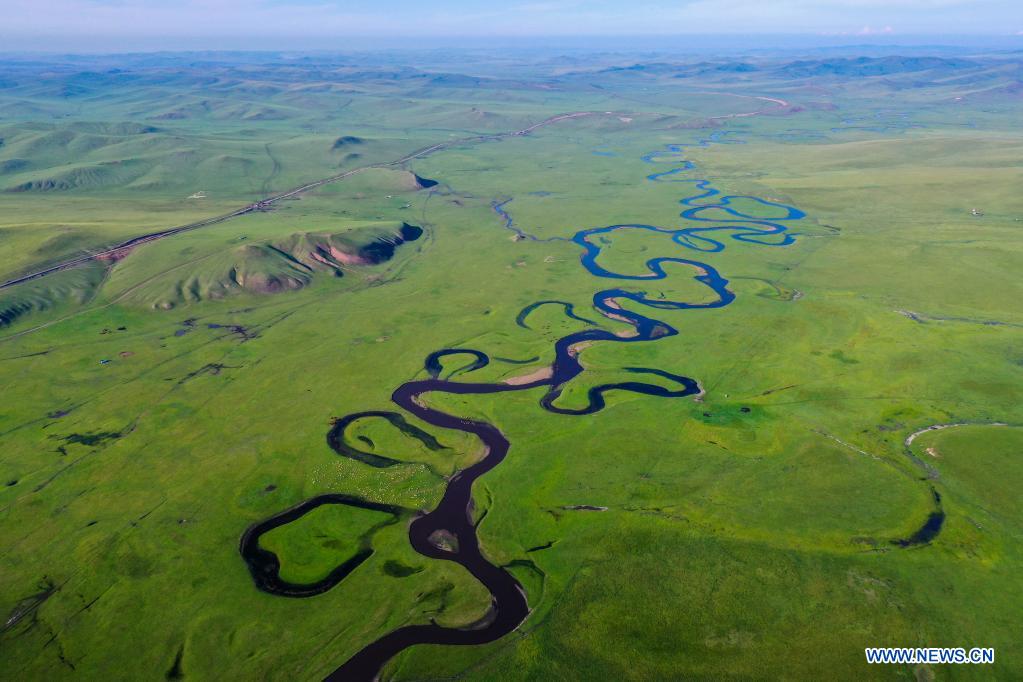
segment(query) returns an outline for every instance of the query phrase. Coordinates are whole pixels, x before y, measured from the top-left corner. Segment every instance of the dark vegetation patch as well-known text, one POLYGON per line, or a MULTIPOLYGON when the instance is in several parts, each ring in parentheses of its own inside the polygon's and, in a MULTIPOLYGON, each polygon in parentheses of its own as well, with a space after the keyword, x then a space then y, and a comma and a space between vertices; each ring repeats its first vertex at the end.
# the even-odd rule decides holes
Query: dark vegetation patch
POLYGON ((782 387, 771 389, 765 391, 760 394, 762 396, 766 396, 775 393, 783 391, 796 387, 798 385, 792 384, 794 385, 789 385, 782 387))
POLYGON ((17 319, 33 310, 33 306, 29 302, 17 301, 0 308, 0 327, 8 326, 14 323, 17 319))
POLYGON ((27 624, 26 627, 30 627, 36 622, 37 612, 40 606, 48 600, 58 589, 54 582, 48 577, 44 576, 37 585, 35 593, 18 601, 12 608, 0 629, 0 634, 11 630, 23 622, 27 624))
POLYGON ((385 574, 392 577, 401 578, 407 577, 423 571, 424 567, 420 566, 416 567, 407 565, 397 560, 387 560, 383 565, 382 570, 385 574))
POLYGON ((196 318, 188 318, 180 323, 181 328, 174 331, 174 336, 179 337, 183 336, 188 333, 195 329, 196 325, 196 318))
POLYGON ((831 352, 828 356, 832 359, 836 360, 844 364, 858 364, 860 360, 857 360, 848 356, 840 349, 836 349, 831 352))
POLYGON ((499 362, 510 364, 519 365, 529 364, 535 362, 539 361, 540 356, 534 356, 530 358, 522 359, 515 359, 495 356, 493 359, 499 362))
POLYGON ((337 138, 332 145, 332 150, 337 150, 347 146, 360 145, 364 143, 363 139, 356 136, 346 135, 337 138))
POLYGON ((220 363, 208 363, 197 370, 190 372, 178 382, 179 385, 197 377, 204 375, 216 376, 220 374, 223 369, 235 369, 242 366, 232 366, 220 363))
POLYGON ((184 678, 184 674, 182 666, 182 662, 184 653, 184 643, 179 648, 177 652, 172 665, 165 675, 165 679, 170 680, 179 680, 184 678))
POLYGON ((449 582, 445 582, 440 585, 419 595, 416 604, 423 609, 424 613, 431 614, 435 616, 444 613, 450 605, 451 597, 455 588, 454 584, 449 582))
MULTIPOLYGON (((27 358, 34 357, 44 356, 49 354, 51 350, 42 351, 4 358, 1 360, 14 360, 27 358)), ((4 326, 1 323, 0 326, 4 326)))
POLYGON ((19 172, 28 168, 30 164, 26 159, 16 158, 12 158, 0 162, 0 174, 19 172))
POLYGON ((101 431, 83 434, 77 433, 73 433, 63 437, 56 437, 70 445, 76 444, 88 447, 100 447, 108 442, 119 438, 123 435, 121 432, 101 431))
POLYGON ((233 324, 227 324, 207 323, 207 329, 227 329, 234 335, 238 337, 242 341, 246 341, 258 337, 258 334, 247 327, 243 325, 233 324))

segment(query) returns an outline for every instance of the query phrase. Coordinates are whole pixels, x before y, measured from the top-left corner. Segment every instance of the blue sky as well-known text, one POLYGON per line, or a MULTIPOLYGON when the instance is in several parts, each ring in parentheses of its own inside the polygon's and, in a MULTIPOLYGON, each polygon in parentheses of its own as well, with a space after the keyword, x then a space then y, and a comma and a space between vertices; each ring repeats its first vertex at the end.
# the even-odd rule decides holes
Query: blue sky
POLYGON ((216 47, 216 40, 224 39, 234 48, 237 41, 269 37, 266 47, 300 47, 303 37, 320 47, 324 38, 377 36, 435 38, 445 36, 555 36, 727 34, 811 34, 863 38, 906 35, 988 34, 1023 37, 1023 0, 0 0, 0 50, 22 48, 29 44, 51 49, 71 48, 84 41, 108 40, 113 51, 121 40, 158 39, 163 42, 178 40, 193 47, 216 47))

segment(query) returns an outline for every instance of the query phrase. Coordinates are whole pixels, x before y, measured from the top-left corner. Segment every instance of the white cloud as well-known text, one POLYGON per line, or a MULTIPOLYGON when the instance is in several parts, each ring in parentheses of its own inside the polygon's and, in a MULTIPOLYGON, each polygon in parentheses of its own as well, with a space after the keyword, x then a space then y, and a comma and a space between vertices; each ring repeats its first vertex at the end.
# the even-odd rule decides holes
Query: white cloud
POLYGON ((891 34, 893 30, 890 24, 879 29, 876 29, 869 25, 865 25, 860 30, 855 33, 858 35, 876 35, 891 34))

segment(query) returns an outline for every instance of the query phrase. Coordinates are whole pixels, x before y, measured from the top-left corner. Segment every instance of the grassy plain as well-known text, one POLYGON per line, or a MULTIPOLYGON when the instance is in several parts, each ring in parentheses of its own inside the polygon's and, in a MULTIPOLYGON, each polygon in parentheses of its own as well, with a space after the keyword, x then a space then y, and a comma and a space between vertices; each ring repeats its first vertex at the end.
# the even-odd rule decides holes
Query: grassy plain
MULTIPOLYGON (((468 648, 419 647, 401 655, 385 670, 387 679, 662 679, 666 678, 1013 679, 1023 674, 1016 634, 1023 597, 1019 482, 1023 394, 1020 158, 1019 99, 967 83, 893 90, 877 78, 830 81, 813 91, 775 71, 739 80, 674 81, 660 72, 525 76, 496 85, 437 74, 394 77, 243 65, 220 67, 197 91, 194 73, 161 74, 137 65, 138 80, 71 74, 0 91, 4 126, 0 193, 3 280, 80 252, 236 208, 267 194, 454 138, 512 130, 566 111, 616 112, 553 124, 526 136, 457 145, 395 169, 367 171, 258 213, 137 247, 117 262, 87 265, 0 291, 0 310, 17 310, 0 330, 0 467, 0 611, 9 616, 0 639, 0 664, 14 678, 316 679, 389 630, 409 622, 471 623, 485 613, 489 595, 459 566, 418 556, 400 523, 374 532, 372 557, 329 593, 306 599, 277 598, 257 591, 237 550, 244 528, 320 493, 341 492, 416 510, 436 506, 449 474, 480 456, 478 444, 458 434, 433 433, 447 450, 431 451, 377 421, 358 424, 373 451, 409 462, 379 469, 333 454, 324 440, 333 416, 391 408, 390 392, 422 371, 424 356, 443 347, 476 347, 496 360, 458 380, 497 381, 550 363, 555 339, 587 325, 545 305, 516 326, 521 308, 547 298, 572 302, 578 315, 621 330, 589 307, 594 291, 622 284, 587 274, 569 237, 581 228, 615 224, 679 225, 680 200, 696 193, 692 183, 644 180, 670 164, 645 164, 642 155, 726 129, 746 143, 685 148, 697 168, 680 178, 707 178, 724 192, 777 199, 806 211, 794 245, 782 249, 732 241, 722 253, 699 254, 649 232, 614 233, 601 256, 604 267, 638 275, 649 257, 669 255, 709 262, 731 281, 738 300, 719 310, 657 311, 681 333, 649 344, 597 344, 581 353, 586 372, 566 387, 558 405, 579 407, 589 386, 621 380, 624 366, 654 367, 697 378, 707 392, 700 402, 611 392, 605 410, 582 418, 550 414, 537 405, 541 392, 429 399, 449 412, 486 418, 510 437, 510 457, 476 485, 480 540, 493 561, 508 565, 526 588, 533 613, 518 631, 492 645, 468 648), (426 230, 384 262, 315 270, 301 286, 272 294, 233 286, 250 244, 295 244, 297 235, 332 234, 362 246, 406 222, 426 230), (994 668, 867 667, 864 646, 995 646, 994 668), (932 543, 900 548, 934 510, 933 488, 942 498, 946 522, 932 543), (749 117, 709 119, 772 105, 706 89, 782 98, 804 107, 749 117), (490 204, 501 200, 515 227, 539 240, 517 239, 490 204), (931 424, 967 425, 904 439, 931 424), (441 184, 420 190, 407 171, 441 184)), ((290 580, 316 580, 353 551, 375 512, 326 508, 264 538, 290 580)), ((707 296, 683 265, 669 279, 634 287, 685 301, 707 296)))

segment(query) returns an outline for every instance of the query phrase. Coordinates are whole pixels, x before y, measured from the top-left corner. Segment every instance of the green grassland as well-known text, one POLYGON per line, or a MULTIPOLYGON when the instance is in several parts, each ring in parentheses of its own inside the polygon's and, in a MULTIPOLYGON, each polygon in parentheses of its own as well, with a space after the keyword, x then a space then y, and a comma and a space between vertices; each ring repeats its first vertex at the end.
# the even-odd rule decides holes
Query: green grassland
MULTIPOLYGON (((680 334, 645 344, 594 344, 579 355, 587 371, 566 386, 557 406, 581 408, 591 386, 625 380, 626 367, 653 367, 699 379, 705 396, 667 399, 612 390, 606 409, 588 416, 556 415, 539 408, 542 389, 494 395, 428 396, 431 406, 496 424, 513 444, 507 460, 475 484, 473 511, 486 555, 512 571, 526 589, 532 614, 514 634, 482 647, 416 647, 390 662, 384 679, 1018 679, 1023 673, 1017 633, 1023 600, 1020 487, 1023 449, 1023 284, 1018 273, 1023 251, 1023 135, 1010 67, 998 64, 868 76, 819 75, 811 89, 799 69, 767 68, 739 78, 726 70, 680 78, 668 67, 622 70, 627 61, 584 72, 530 62, 516 70, 483 62, 412 70, 247 61, 192 70, 167 57, 170 66, 137 65, 121 74, 71 64, 30 80, 31 64, 11 64, 13 86, 0 89, 0 279, 6 280, 141 234, 214 216, 310 181, 394 160, 432 144, 510 131, 570 111, 614 112, 558 122, 522 136, 461 142, 401 165, 369 169, 251 214, 134 247, 130 252, 0 290, 0 485, 0 665, 10 679, 318 679, 376 638, 406 623, 469 624, 487 612, 488 593, 456 563, 429 560, 409 547, 406 522, 364 509, 324 506, 260 539, 280 559, 284 579, 313 583, 368 543, 374 554, 337 586, 315 598, 289 599, 257 591, 237 546, 246 528, 318 494, 342 493, 411 510, 433 509, 452 474, 481 457, 479 442, 408 418, 443 446, 432 450, 381 419, 359 420, 346 437, 400 464, 378 468, 334 453, 325 441, 333 419, 353 412, 394 409, 391 392, 423 371, 425 355, 443 348, 478 348, 493 362, 467 373, 468 357, 445 357, 442 377, 495 382, 549 365, 557 338, 591 325, 628 330, 591 309, 593 292, 622 282, 596 279, 580 266, 576 230, 615 224, 681 225, 679 201, 698 193, 691 183, 646 181, 672 163, 645 163, 642 155, 723 131, 745 143, 686 147, 684 156, 722 191, 785 202, 806 211, 792 247, 774 248, 733 241, 720 254, 684 250, 663 234, 627 229, 606 236, 599 263, 620 273, 641 274, 649 257, 674 256, 707 262, 729 279, 737 301, 716 310, 658 311, 680 334), (994 646, 993 668, 866 666, 865 646, 994 646), (404 224, 425 230, 379 263, 357 256, 404 224), (934 511, 937 491, 947 518, 934 541, 901 548, 934 511), (541 299, 570 302, 584 323, 547 304, 516 326, 521 309, 541 299), (735 94, 785 99, 784 108, 735 94), (958 426, 906 438, 935 423, 958 426)), ((708 300, 693 268, 673 263, 666 279, 630 287, 675 300, 708 300)))

